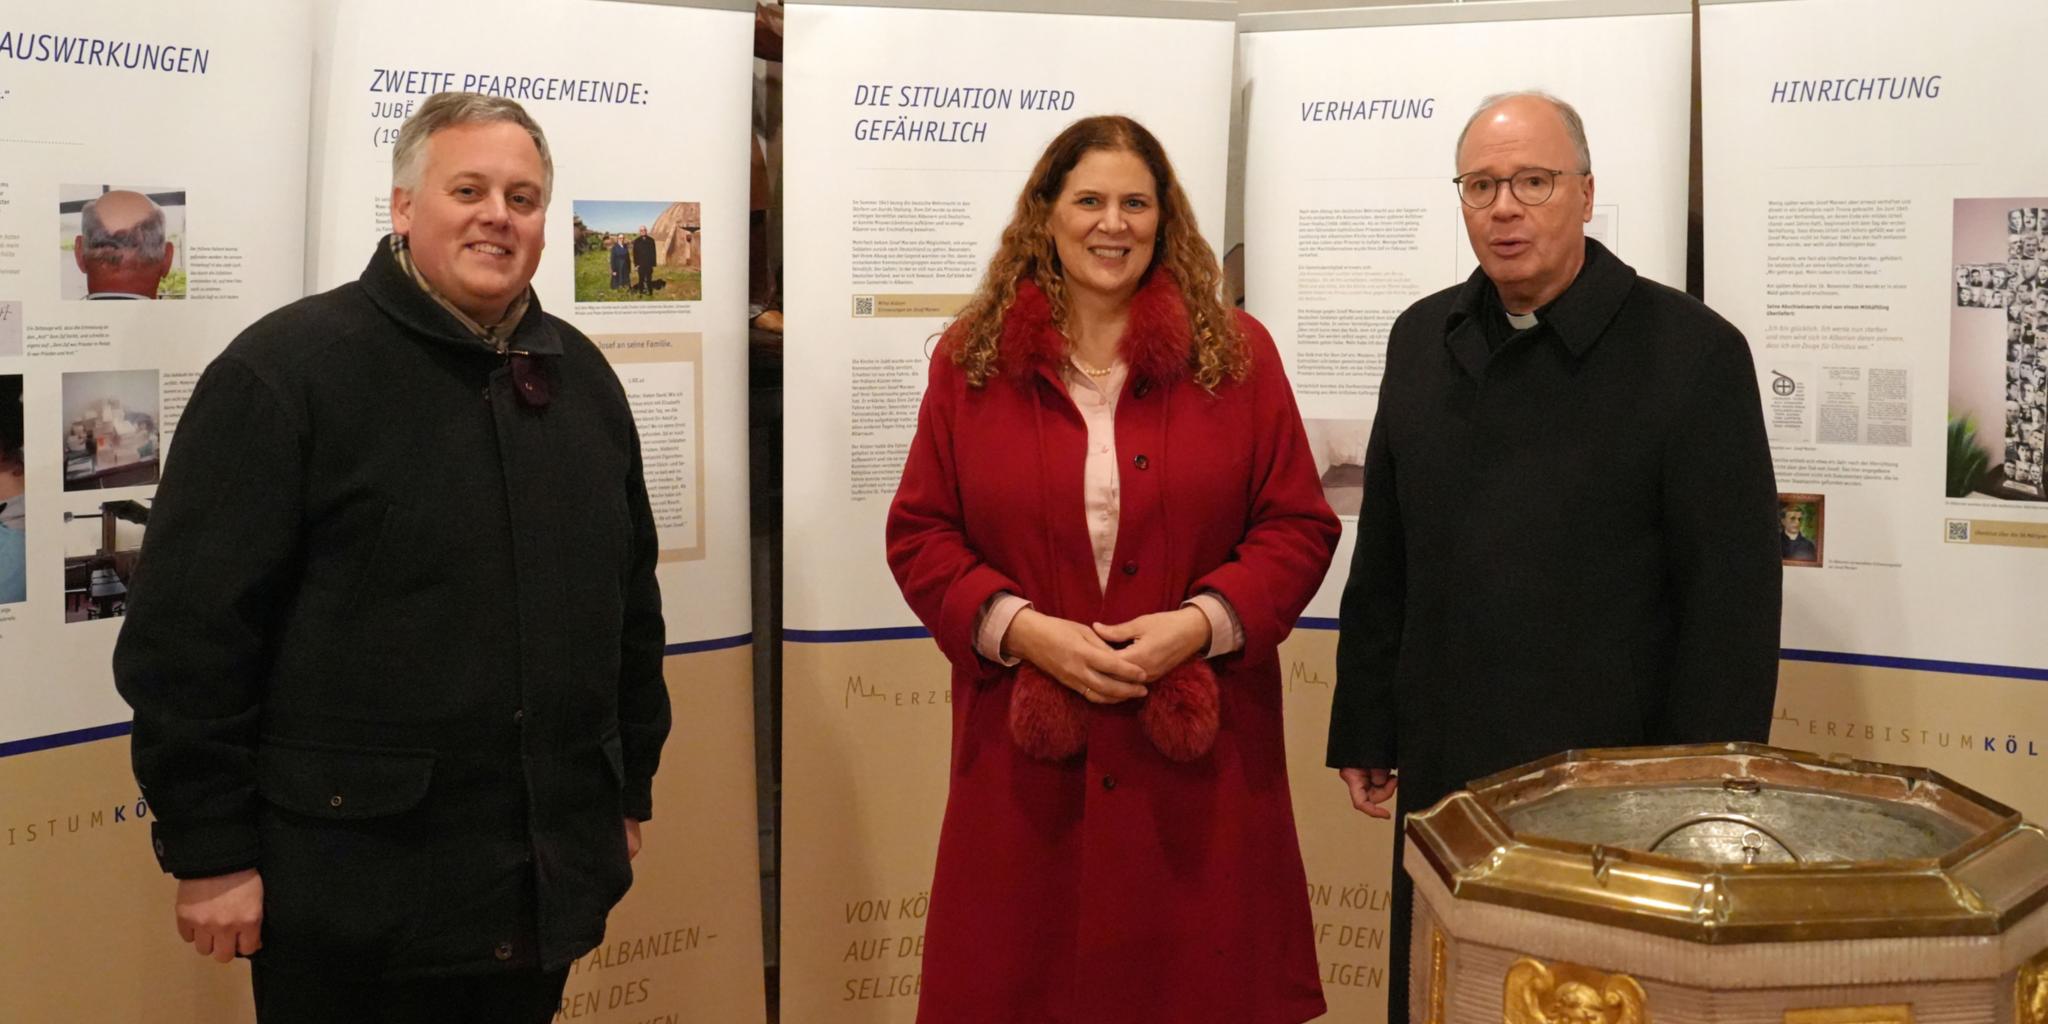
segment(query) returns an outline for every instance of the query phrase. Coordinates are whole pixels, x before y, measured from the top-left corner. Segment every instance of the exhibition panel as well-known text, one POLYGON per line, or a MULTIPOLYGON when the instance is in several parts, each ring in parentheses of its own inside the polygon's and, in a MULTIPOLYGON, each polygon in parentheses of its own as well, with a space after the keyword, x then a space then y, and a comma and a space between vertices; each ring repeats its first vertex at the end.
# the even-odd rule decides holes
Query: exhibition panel
POLYGON ((25 490, 0 500, 0 707, 0 916, 17 923, 0 942, 0 1020, 143 1020, 169 1006, 177 1019, 233 1020, 249 1011, 245 971, 200 969, 171 926, 171 885, 150 856, 150 810, 129 770, 129 710, 114 690, 109 670, 163 462, 202 368, 248 322, 301 295, 310 23, 303 5, 238 0, 196 8, 92 0, 8 13, 0 94, 0 404, 21 398, 25 490))
POLYGON ((1246 307, 1271 329, 1287 366, 1329 504, 1345 520, 1346 534, 1321 591, 1284 649, 1288 748, 1295 814, 1309 876, 1323 986, 1334 1018, 1379 1021, 1385 1015, 1389 936, 1407 922, 1390 920, 1393 825, 1352 811, 1336 773, 1324 765, 1336 664, 1338 600, 1352 562, 1352 536, 1366 485, 1364 465, 1391 325, 1403 310, 1425 296, 1461 283, 1476 267, 1452 179, 1461 129, 1484 97, 1537 88, 1574 103, 1584 119, 1598 189, 1587 233, 1648 277, 1677 287, 1684 284, 1690 24, 1685 0, 1615 2, 1422 7, 1245 15, 1240 21, 1240 55, 1246 139, 1243 274, 1246 307))
POLYGON ((916 1011, 935 842, 946 797, 949 722, 956 712, 945 661, 904 604, 884 558, 884 517, 901 475, 938 333, 976 288, 1034 161, 1061 128, 1088 114, 1127 113, 1157 134, 1211 238, 1222 228, 1233 4, 1069 3, 790 4, 787 10, 784 95, 786 277, 784 790, 782 1008, 788 1021, 909 1021, 916 1011))
POLYGON ((2017 130, 2009 98, 2033 88, 2034 41, 2048 30, 2048 9, 2018 0, 1973 6, 1968 21, 1996 30, 1958 32, 1958 12, 1907 1, 1709 3, 1701 12, 1706 299, 1750 338, 1776 464, 1785 561, 1784 665, 1774 743, 1933 767, 2039 818, 2045 811, 2039 756, 2048 742, 2048 665, 2037 626, 2048 517, 2040 483, 2048 296, 2040 281, 2048 151, 2036 134, 2017 130))
MULTIPOLYGON (((195 8, 96 0, 9 13, 0 112, 0 398, 22 390, 30 493, 23 593, 0 572, 0 917, 39 923, 6 939, 0 1019, 239 1021, 250 1014, 247 971, 198 959, 172 927, 172 884, 150 856, 151 810, 129 771, 128 713, 107 668, 143 544, 159 473, 201 370, 246 325, 305 294, 354 280, 391 224, 392 147, 403 120, 434 92, 469 90, 518 99, 549 135, 555 168, 546 250, 532 283, 541 305, 589 334, 616 369, 633 412, 658 540, 668 682, 675 719, 630 897, 612 913, 607 942, 574 964, 562 1012, 598 1024, 689 1012, 731 1021, 764 1020, 753 775, 747 474, 746 221, 752 4, 731 0, 649 3, 584 0, 207 4, 195 8), (642 276, 607 275, 611 245, 646 239, 656 256, 642 276), (139 235, 162 259, 144 283, 110 248, 139 235)), ((27 503, 0 498, 0 516, 27 503)))

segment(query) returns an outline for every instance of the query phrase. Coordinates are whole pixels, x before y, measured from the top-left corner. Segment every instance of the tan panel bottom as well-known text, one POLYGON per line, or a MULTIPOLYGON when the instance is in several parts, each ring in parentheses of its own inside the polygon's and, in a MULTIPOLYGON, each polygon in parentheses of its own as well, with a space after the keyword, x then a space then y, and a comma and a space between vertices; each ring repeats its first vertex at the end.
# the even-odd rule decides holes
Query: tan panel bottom
POLYGON ((909 1024, 914 1020, 922 963, 922 940, 936 845, 947 789, 951 706, 948 664, 930 639, 828 644, 789 643, 784 646, 784 704, 781 1020, 806 1024, 909 1024))
POLYGON ((1782 662, 1771 743, 1784 747, 1929 768, 2020 811, 2028 821, 2048 821, 2048 788, 2039 783, 2048 767, 2048 684, 2042 681, 1795 661, 1782 662))
POLYGON ((708 1021, 760 1024, 765 1019, 754 749, 751 647, 742 647, 669 657, 665 664, 674 724, 654 786, 655 818, 643 826, 643 850, 634 863, 635 885, 608 919, 606 943, 573 967, 557 1022, 580 1024, 681 1024, 708 1021))
POLYGON ((1335 770, 1324 767, 1338 633, 1333 630, 1298 629, 1282 646, 1282 681, 1291 787, 1298 832, 1308 878, 1322 984, 1329 1012, 1322 1020, 1361 1024, 1384 1024, 1387 970, 1393 831, 1392 822, 1368 817, 1351 808, 1347 791, 1335 770))
MULTIPOLYGON (((222 1024, 253 1021, 245 963, 222 966, 199 956, 177 939, 171 911, 175 883, 159 872, 150 853, 147 815, 138 819, 126 737, 0 759, 0 965, 0 1021, 199 1021, 222 1024)), ((656 820, 647 824, 633 891, 610 918, 607 945, 578 963, 560 1020, 589 1024, 682 1021, 759 1022, 764 1020, 753 771, 750 649, 738 648, 669 658, 666 667, 677 723, 655 785, 656 820)))
MULTIPOLYGON (((818 1024, 907 1024, 914 1019, 926 897, 945 798, 950 713, 947 665, 930 640, 838 644, 789 644, 785 648, 783 931, 783 1019, 818 1024)), ((1328 631, 1301 631, 1283 649, 1286 713, 1294 804, 1310 885, 1322 974, 1332 1020, 1377 1024, 1383 1019, 1392 828, 1352 811, 1336 773, 1322 766, 1337 635, 1328 631)))

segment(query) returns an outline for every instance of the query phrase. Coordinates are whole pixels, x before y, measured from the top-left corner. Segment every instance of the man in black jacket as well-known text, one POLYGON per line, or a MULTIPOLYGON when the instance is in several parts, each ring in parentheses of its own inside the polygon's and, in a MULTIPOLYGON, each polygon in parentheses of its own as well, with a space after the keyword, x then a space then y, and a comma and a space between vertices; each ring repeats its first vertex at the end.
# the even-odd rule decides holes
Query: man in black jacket
MULTIPOLYGON (((1565 102, 1526 92, 1488 99, 1468 123, 1457 148, 1457 181, 1467 232, 1481 267, 1463 284, 1418 301, 1394 325, 1367 455, 1355 555, 1345 589, 1328 755, 1360 811, 1384 819, 1397 786, 1403 812, 1424 810, 1467 781, 1572 747, 1766 739, 1775 689, 1781 578, 1773 471, 1750 354, 1741 333, 1690 297, 1642 278, 1583 231, 1593 211, 1594 182, 1582 122, 1565 102)), ((1397 822, 1388 1020, 1409 1020, 1406 955, 1411 901, 1397 822)))
POLYGON ((394 152, 393 228, 358 281, 287 306, 250 327, 206 370, 180 422, 114 660, 117 687, 135 710, 133 763, 155 815, 154 846, 162 868, 176 876, 179 933, 217 960, 252 954, 259 1021, 547 1021, 554 1012, 571 961, 600 942, 607 913, 627 889, 669 716, 653 525, 627 397, 590 340, 540 308, 529 286, 541 252, 552 167, 542 132, 516 103, 470 93, 434 96, 403 127, 394 152))
POLYGON ((631 247, 633 263, 636 271, 634 289, 644 294, 651 296, 654 289, 653 282, 653 273, 657 260, 656 244, 653 238, 649 235, 646 226, 642 226, 631 247))

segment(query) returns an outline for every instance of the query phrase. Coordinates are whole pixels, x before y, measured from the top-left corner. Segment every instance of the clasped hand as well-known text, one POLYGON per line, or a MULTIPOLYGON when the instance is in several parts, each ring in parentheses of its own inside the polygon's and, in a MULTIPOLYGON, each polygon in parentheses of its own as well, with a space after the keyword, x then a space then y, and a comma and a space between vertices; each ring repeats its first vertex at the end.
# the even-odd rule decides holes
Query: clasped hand
POLYGON ((1110 704, 1147 696, 1146 685, 1207 648, 1211 641, 1209 619, 1199 608, 1184 606, 1170 611, 1148 614, 1115 625, 1081 623, 1046 615, 1028 607, 1016 615, 1004 637, 1004 646, 1010 654, 1027 661, 1095 704, 1110 704))

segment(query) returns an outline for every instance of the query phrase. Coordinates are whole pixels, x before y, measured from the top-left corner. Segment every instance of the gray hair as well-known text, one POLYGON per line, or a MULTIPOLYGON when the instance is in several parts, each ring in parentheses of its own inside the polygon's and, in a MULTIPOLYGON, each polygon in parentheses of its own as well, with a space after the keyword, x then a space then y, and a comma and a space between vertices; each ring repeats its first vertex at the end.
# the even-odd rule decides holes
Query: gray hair
POLYGON ((540 125, 515 100, 472 92, 442 92, 429 97, 402 125, 392 154, 393 186, 410 191, 418 187, 426 162, 426 142, 436 132, 463 124, 510 123, 521 127, 533 141, 543 166, 543 206, 551 194, 554 171, 550 149, 540 125))
POLYGON ((1579 167, 1571 170, 1588 173, 1592 170, 1589 146, 1582 118, 1571 104, 1549 93, 1537 90, 1519 90, 1490 95, 1480 102, 1468 119, 1458 135, 1454 157, 1454 163, 1472 126, 1485 112, 1506 101, 1521 98, 1533 98, 1550 104, 1558 114, 1577 155, 1579 167))
POLYGON ((102 264, 118 264, 131 258, 155 263, 164 259, 167 240, 165 218, 162 208, 145 194, 141 197, 148 203, 150 212, 135 224, 120 230, 108 230, 98 216, 98 199, 87 201, 81 209, 81 231, 84 253, 87 258, 102 264))

